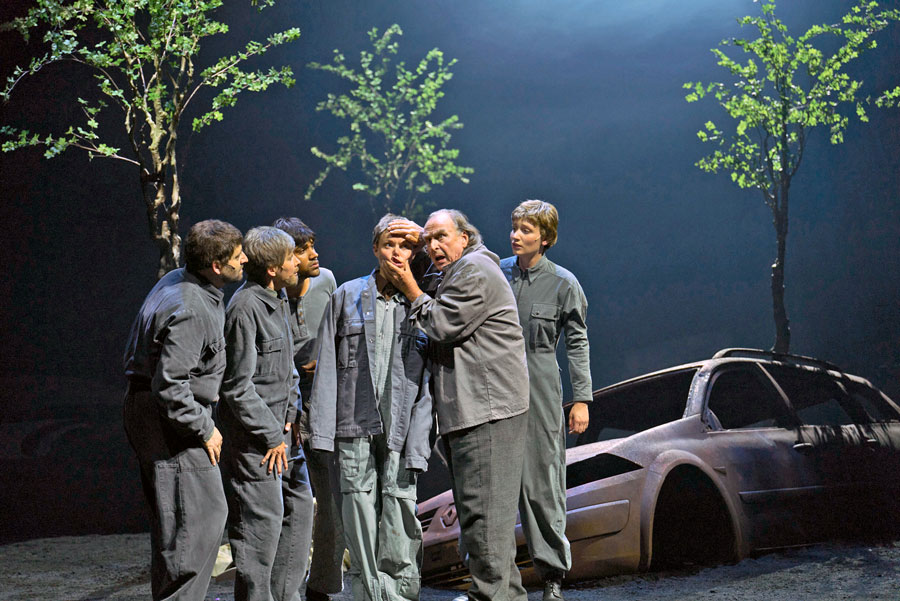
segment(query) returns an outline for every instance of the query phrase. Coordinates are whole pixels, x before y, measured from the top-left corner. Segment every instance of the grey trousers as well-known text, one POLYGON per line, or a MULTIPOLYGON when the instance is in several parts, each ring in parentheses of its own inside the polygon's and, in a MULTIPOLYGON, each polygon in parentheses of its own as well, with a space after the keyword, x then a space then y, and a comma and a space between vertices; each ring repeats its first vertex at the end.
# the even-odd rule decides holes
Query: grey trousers
POLYGON ((151 591, 153 600, 202 601, 206 595, 227 515, 226 501, 219 467, 211 464, 205 449, 195 442, 189 443, 178 437, 161 415, 160 410, 149 391, 126 393, 124 405, 124 426, 130 443, 138 458, 144 495, 148 505, 151 530, 151 591))
POLYGON ((448 434, 443 436, 451 477, 451 485, 461 528, 461 548, 466 553, 464 558, 472 578, 472 584, 468 591, 468 599, 475 601, 525 601, 527 597, 515 559, 516 552, 515 537, 516 507, 520 492, 527 417, 527 413, 513 417, 486 423, 448 434))
POLYGON ((265 466, 254 467, 262 458, 258 453, 248 452, 236 457, 230 448, 225 463, 228 478, 229 496, 228 534, 236 569, 235 582, 235 601, 300 601, 308 560, 312 531, 313 499, 304 457, 299 447, 293 447, 288 469, 283 475, 265 473, 265 466))
POLYGON ((416 516, 416 473, 401 466, 402 456, 386 447, 385 434, 362 438, 337 439, 341 479, 342 507, 345 540, 351 556, 350 574, 354 601, 386 601, 415 600, 419 597, 421 567, 423 555, 421 526, 416 516))
POLYGON ((340 497, 334 453, 312 450, 308 444, 308 437, 302 434, 304 451, 307 458, 307 465, 316 503, 312 539, 312 555, 306 589, 334 595, 343 589, 343 555, 345 547, 342 522, 339 503, 340 497))
POLYGON ((535 568, 543 581, 560 580, 571 567, 571 557, 570 546, 565 534, 566 522, 566 477, 565 422, 562 407, 557 402, 543 403, 532 402, 529 408, 527 436, 528 443, 525 447, 519 512, 523 530, 535 568))

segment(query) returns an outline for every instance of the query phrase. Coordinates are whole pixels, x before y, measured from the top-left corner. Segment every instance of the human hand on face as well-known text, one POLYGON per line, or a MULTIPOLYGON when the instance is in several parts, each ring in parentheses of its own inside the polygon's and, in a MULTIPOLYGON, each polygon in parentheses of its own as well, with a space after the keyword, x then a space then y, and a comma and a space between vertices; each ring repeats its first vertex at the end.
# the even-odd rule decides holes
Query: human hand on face
POLYGON ((388 261, 384 261, 379 269, 383 276, 398 290, 407 297, 408 300, 413 301, 423 293, 416 281, 412 273, 408 261, 399 265, 388 261))
POLYGON ((400 218, 391 222, 387 229, 390 235, 395 236, 402 236, 413 245, 413 249, 415 253, 421 251, 425 244, 424 237, 424 229, 413 221, 404 218, 400 218))

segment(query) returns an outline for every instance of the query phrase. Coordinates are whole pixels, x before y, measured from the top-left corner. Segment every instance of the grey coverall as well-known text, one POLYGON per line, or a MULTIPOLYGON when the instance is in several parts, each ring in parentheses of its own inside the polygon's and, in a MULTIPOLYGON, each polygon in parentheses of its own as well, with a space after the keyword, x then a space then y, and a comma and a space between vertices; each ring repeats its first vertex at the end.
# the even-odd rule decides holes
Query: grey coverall
POLYGON ((570 378, 575 402, 590 402, 592 398, 589 351, 586 323, 587 303, 583 290, 574 275, 542 256, 536 265, 524 271, 517 265, 517 256, 501 260, 501 268, 510 283, 517 302, 519 316, 526 342, 530 389, 530 404, 528 424, 528 444, 525 451, 519 511, 524 534, 536 569, 544 581, 560 580, 571 567, 569 543, 565 535, 566 519, 566 462, 565 439, 566 426, 562 406, 562 389, 556 351, 560 335, 564 330, 570 378))
POLYGON ((520 489, 528 406, 528 378, 523 337, 511 289, 499 267, 498 257, 480 244, 467 248, 459 259, 448 266, 433 298, 424 293, 412 303, 409 319, 433 341, 433 375, 438 424, 448 455, 452 488, 460 523, 462 541, 472 579, 468 594, 470 599, 489 601, 524 600, 526 596, 515 561, 515 535, 516 507, 520 489))
POLYGON ((416 515, 416 472, 426 469, 430 451, 429 438, 432 420, 426 361, 427 338, 406 320, 409 303, 402 295, 380 298, 374 274, 342 284, 332 297, 319 332, 320 348, 310 411, 313 449, 331 450, 338 446, 345 540, 351 555, 350 571, 354 600, 418 599, 422 556, 422 530, 416 515))
POLYGON ((206 594, 226 519, 227 509, 219 467, 212 465, 203 444, 214 432, 213 411, 225 366, 223 292, 202 278, 181 268, 165 274, 148 294, 132 326, 124 356, 125 374, 129 383, 124 404, 124 426, 139 463, 144 494, 149 507, 151 531, 151 590, 153 600, 202 600, 206 594))
POLYGON ((229 538, 236 566, 235 599, 239 601, 299 601, 308 559, 312 528, 313 501, 303 454, 291 456, 289 466, 283 477, 274 469, 268 474, 266 465, 260 465, 266 451, 284 442, 291 447, 290 432, 285 433, 285 424, 295 421, 299 400, 298 375, 293 362, 293 341, 288 303, 282 291, 278 294, 248 279, 235 293, 227 307, 225 329, 227 362, 218 416, 223 436, 222 460, 229 490, 229 538))
POLYGON ((317 333, 328 302, 337 285, 333 273, 325 268, 321 268, 319 276, 309 278, 309 285, 305 293, 297 299, 289 299, 291 311, 291 322, 295 347, 294 362, 300 377, 300 388, 303 410, 300 420, 301 439, 316 503, 312 540, 312 555, 306 589, 328 594, 339 593, 343 587, 343 574, 342 567, 344 547, 343 528, 340 516, 336 461, 333 454, 313 450, 309 445, 309 405, 313 381, 301 368, 318 357, 317 333))

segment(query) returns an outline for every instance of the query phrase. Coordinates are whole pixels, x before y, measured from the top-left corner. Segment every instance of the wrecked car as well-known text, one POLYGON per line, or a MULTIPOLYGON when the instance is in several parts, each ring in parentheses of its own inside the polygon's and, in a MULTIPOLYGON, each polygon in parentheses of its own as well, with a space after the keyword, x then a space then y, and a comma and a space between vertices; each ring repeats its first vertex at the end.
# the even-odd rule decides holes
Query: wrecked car
MULTIPOLYGON (((660 568, 734 561, 768 550, 847 536, 895 531, 900 518, 900 407, 864 379, 844 372, 830 363, 810 358, 749 349, 723 349, 709 359, 654 372, 594 391, 588 430, 571 439, 567 454, 567 530, 574 565, 565 580, 571 581, 660 568)), ((419 516, 424 532, 423 584, 464 587, 468 574, 458 552, 459 526, 450 490, 419 504, 419 516)), ((525 583, 537 583, 521 528, 517 526, 518 561, 525 583)))

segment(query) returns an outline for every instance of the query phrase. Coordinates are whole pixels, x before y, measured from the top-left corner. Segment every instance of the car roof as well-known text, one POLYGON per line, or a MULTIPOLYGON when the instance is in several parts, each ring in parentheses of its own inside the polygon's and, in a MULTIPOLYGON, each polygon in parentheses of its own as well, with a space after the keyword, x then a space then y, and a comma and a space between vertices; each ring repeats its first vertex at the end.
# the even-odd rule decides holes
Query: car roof
POLYGON ((874 388, 868 380, 845 372, 835 365, 829 362, 806 356, 775 353, 768 351, 757 349, 735 347, 723 349, 714 354, 712 358, 699 360, 670 367, 630 378, 594 391, 593 398, 601 397, 618 390, 643 381, 687 370, 695 369, 708 373, 720 365, 732 363, 755 363, 765 365, 786 365, 803 369, 809 371, 827 372, 833 376, 848 379, 874 388))

